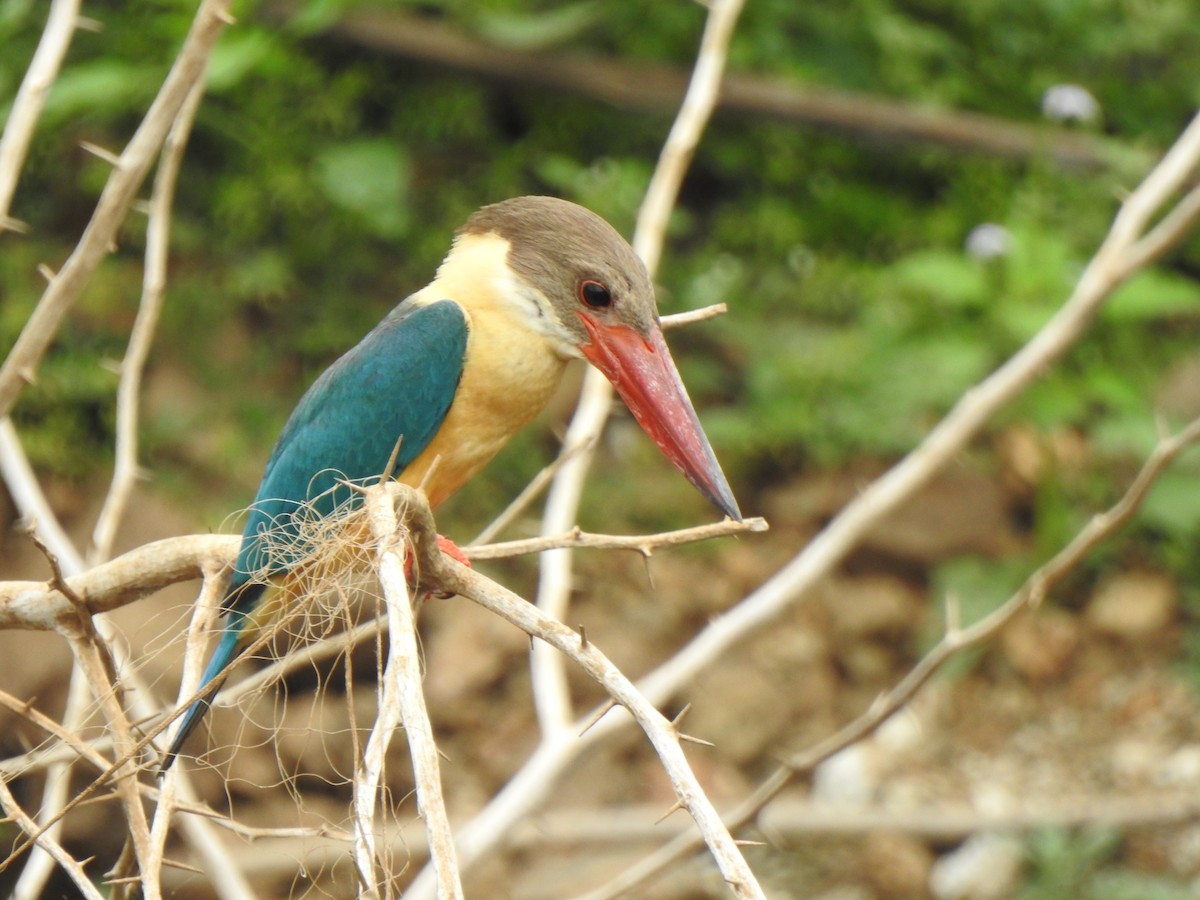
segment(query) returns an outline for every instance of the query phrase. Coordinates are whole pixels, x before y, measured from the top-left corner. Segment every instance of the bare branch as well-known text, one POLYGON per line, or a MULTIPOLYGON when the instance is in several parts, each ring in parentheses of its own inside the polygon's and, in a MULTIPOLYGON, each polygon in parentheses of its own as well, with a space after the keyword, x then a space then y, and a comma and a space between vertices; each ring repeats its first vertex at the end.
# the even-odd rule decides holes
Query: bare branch
POLYGON ((46 98, 57 76, 77 23, 80 0, 52 0, 47 22, 37 49, 19 88, 0 141, 0 234, 6 229, 19 231, 19 224, 9 216, 13 195, 46 98))
MULTIPOLYGON (((1050 588, 1081 563, 1104 541, 1111 537, 1133 518, 1161 474, 1182 451, 1200 441, 1200 419, 1196 419, 1176 435, 1160 440, 1122 497, 1106 511, 1094 516, 1074 538, 1050 560, 1030 575, 1018 591, 991 613, 968 627, 948 627, 945 636, 898 682, 873 702, 867 711, 803 753, 793 755, 738 806, 726 814, 726 825, 735 832, 754 821, 771 800, 796 779, 812 772, 820 763, 871 734, 893 715, 903 708, 942 666, 961 651, 991 641, 1023 608, 1040 603, 1050 588)), ((680 835, 599 889, 586 895, 586 900, 600 900, 620 896, 658 874, 696 850, 699 842, 691 835, 680 835)))
POLYGON ((726 303, 718 303, 705 307, 661 317, 661 326, 665 330, 681 327, 711 319, 728 313, 728 307, 726 303))
POLYGON ((178 175, 196 111, 204 94, 204 81, 202 76, 193 85, 167 135, 153 186, 149 212, 142 295, 125 356, 120 367, 120 380, 117 397, 115 461, 111 485, 93 532, 90 558, 93 563, 108 560, 115 535, 138 475, 137 448, 138 411, 143 371, 160 313, 166 284, 171 212, 178 175))
POLYGON ((688 646, 640 683, 650 697, 659 699, 676 690, 735 643, 774 620, 838 565, 874 524, 906 500, 961 451, 995 413, 1027 388, 1077 341, 1115 288, 1132 274, 1131 260, 1147 258, 1135 249, 1138 229, 1145 226, 1157 204, 1163 203, 1200 158, 1200 117, 1196 118, 1165 159, 1125 201, 1106 240, 1081 277, 1070 297, 1038 334, 984 381, 967 391, 917 448, 854 498, 806 548, 741 603, 705 629, 688 646))
MULTIPOLYGON (((667 219, 693 151, 715 105, 729 42, 742 7, 742 0, 716 0, 711 4, 692 77, 644 198, 632 244, 653 277, 662 247, 667 219)), ((569 756, 565 736, 579 733, 571 724, 572 712, 562 660, 535 645, 531 653, 535 705, 543 734, 542 743, 505 790, 459 834, 460 859, 467 867, 501 839, 513 820, 544 797, 553 781, 553 770, 541 767, 551 758, 562 765, 569 756), (540 771, 540 778, 521 776, 540 771)), ((592 461, 592 449, 607 419, 612 403, 612 387, 596 370, 586 372, 582 394, 565 439, 563 452, 575 454, 557 473, 545 507, 541 531, 544 536, 564 533, 576 524, 583 483, 592 461)), ((564 620, 572 581, 570 550, 563 549, 546 552, 541 561, 537 603, 552 619, 564 620)), ((410 890, 414 897, 427 896, 430 889, 427 874, 422 872, 410 890)))
MULTIPOLYGON (((396 726, 402 723, 411 754, 419 809, 425 822, 434 868, 437 874, 439 900, 461 900, 463 894, 452 835, 442 792, 438 753, 422 692, 422 677, 415 626, 405 572, 404 555, 407 532, 399 526, 394 503, 396 498, 415 515, 423 512, 430 533, 433 521, 427 506, 416 498, 416 492, 395 483, 367 490, 367 511, 377 548, 379 581, 383 590, 389 626, 388 660, 379 694, 379 707, 360 769, 355 776, 354 804, 355 856, 361 878, 365 879, 367 897, 376 895, 374 873, 377 856, 373 823, 376 798, 386 750, 396 726)), ((436 533, 431 534, 436 548, 436 533)))
POLYGON ((0 418, 0 475, 31 533, 37 537, 61 563, 68 575, 80 572, 84 569, 83 559, 62 527, 47 501, 10 417, 0 418))
MULTIPOLYGON (((652 743, 675 789, 679 801, 691 814, 731 891, 738 897, 761 897, 765 896, 736 844, 690 769, 673 725, 652 706, 592 642, 584 644, 573 630, 543 613, 540 609, 474 571, 448 559, 443 561, 439 582, 445 587, 477 603, 554 648, 578 665, 614 699, 629 711, 652 743)), ((533 758, 544 752, 544 745, 533 758)))
POLYGON ((482 531, 469 542, 468 548, 486 544, 511 524, 548 487, 556 473, 577 452, 584 449, 590 449, 590 445, 585 444, 563 449, 551 464, 546 466, 526 485, 515 499, 482 531))
MULTIPOLYGON (((1118 161, 1134 165, 1147 160, 1140 149, 1069 129, 1013 121, 994 116, 902 102, 889 97, 740 72, 728 75, 718 101, 718 110, 754 122, 770 120, 861 136, 872 142, 911 141, 1013 159, 1048 158, 1065 167, 1107 168, 1118 161)), ((630 59, 603 59, 594 54, 519 51, 491 44, 424 16, 400 14, 393 9, 361 7, 343 11, 328 33, 387 53, 477 74, 491 83, 499 81, 577 94, 625 109, 671 110, 677 107, 687 85, 687 74, 676 67, 646 64, 630 59)), ((292 17, 296 4, 280 1, 266 8, 266 13, 279 21, 292 17)))
POLYGON ((762 533, 769 529, 765 519, 754 517, 738 522, 727 519, 716 523, 652 535, 636 536, 623 536, 589 533, 576 528, 563 534, 465 548, 464 552, 471 560, 484 560, 506 558, 533 553, 539 553, 562 548, 579 548, 611 550, 617 549, 630 550, 649 556, 660 548, 683 545, 713 538, 748 533, 762 533))
MULTIPOLYGON (((144 545, 109 562, 67 579, 68 587, 85 601, 92 614, 113 610, 178 582, 199 578, 209 560, 231 561, 236 555, 239 538, 231 535, 197 535, 166 539, 144 545)), ((53 631, 63 616, 73 614, 73 608, 67 599, 43 582, 13 581, 0 583, 0 628, 23 628, 53 631)))
MULTIPOLYGON (((42 832, 37 839, 38 846, 44 849, 65 871, 85 898, 89 900, 103 900, 103 896, 96 888, 79 863, 48 833, 42 832)), ((17 803, 4 780, 0 778, 0 805, 6 814, 27 834, 39 834, 39 826, 17 803)))
POLYGON ((151 107, 121 156, 119 164, 108 179, 92 218, 75 249, 60 271, 54 276, 0 370, 0 417, 8 414, 24 386, 30 380, 67 312, 102 259, 111 251, 116 233, 190 90, 202 78, 209 54, 226 21, 230 19, 229 0, 204 0, 170 72, 151 107))

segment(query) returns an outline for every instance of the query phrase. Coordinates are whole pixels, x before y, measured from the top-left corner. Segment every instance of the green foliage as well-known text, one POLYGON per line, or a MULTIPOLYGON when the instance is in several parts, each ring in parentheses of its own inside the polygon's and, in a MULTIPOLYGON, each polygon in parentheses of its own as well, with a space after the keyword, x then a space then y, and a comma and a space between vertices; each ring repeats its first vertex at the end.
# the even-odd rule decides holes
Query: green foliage
POLYGON ((1019 900, 1056 900, 1067 897, 1101 900, 1180 900, 1194 895, 1187 883, 1116 866, 1122 841, 1116 829, 1093 827, 1074 831, 1058 828, 1045 828, 1031 835, 1028 844, 1032 872, 1018 896, 1019 900))
MULTIPOLYGON (((628 233, 669 123, 668 114, 620 110, 565 94, 495 85, 396 59, 321 32, 359 0, 310 0, 284 28, 271 23, 258 2, 242 2, 212 61, 209 90, 189 148, 174 218, 171 292, 153 365, 202 386, 196 417, 159 410, 148 425, 157 459, 194 461, 194 429, 203 425, 251 483, 276 427, 310 378, 434 270, 455 227, 480 203, 525 192, 551 192, 588 204, 628 233)), ((686 379, 740 496, 752 498, 758 476, 907 451, 966 388, 1000 364, 1053 315, 1106 231, 1117 194, 1138 171, 1065 171, 1042 159, 1000 160, 926 146, 854 141, 786 123, 717 117, 693 162, 659 276, 666 313, 727 300, 730 316, 670 335, 686 379), (963 250, 970 229, 986 221, 1005 226, 1011 238, 1009 255, 983 262, 963 250)), ((732 69, 1036 122, 1044 88, 1066 80, 1085 83, 1103 106, 1103 127, 1122 147, 1165 146, 1199 96, 1190 70, 1199 44, 1187 0, 1139 5, 1038 0, 1013 8, 996 0, 950 6, 925 0, 858 0, 834 6, 761 0, 746 7, 732 49, 732 69)), ((79 153, 80 140, 120 149, 160 84, 195 10, 190 2, 90 8, 103 29, 79 34, 51 99, 13 210, 33 227, 29 238, 2 238, 0 336, 10 343, 37 297, 36 262, 59 262, 71 248, 108 173, 106 163, 79 153)), ((1085 342, 1005 414, 1046 434, 1065 427, 1086 433, 1098 452, 1088 469, 1037 488, 1037 546, 1050 547, 1091 503, 1108 500, 1153 433, 1156 398, 1164 370, 1193 354, 1200 318, 1195 246, 1125 286, 1085 342)), ((604 4, 586 0, 407 0, 390 8, 429 15, 508 48, 687 66, 693 57, 705 14, 698 4, 604 4)), ((112 376, 99 370, 102 356, 117 358, 137 300, 136 267, 142 224, 133 222, 114 279, 95 289, 100 339, 72 328, 39 385, 20 409, 41 465, 80 474, 107 445, 112 376), (80 411, 52 415, 66 383, 79 395, 80 411)), ((44 10, 28 0, 0 0, 0 110, 9 104, 36 43, 44 10)), ((1156 492, 1143 521, 1158 553, 1173 555, 1198 527, 1182 489, 1156 492)), ((500 482, 523 467, 512 454, 500 482)))

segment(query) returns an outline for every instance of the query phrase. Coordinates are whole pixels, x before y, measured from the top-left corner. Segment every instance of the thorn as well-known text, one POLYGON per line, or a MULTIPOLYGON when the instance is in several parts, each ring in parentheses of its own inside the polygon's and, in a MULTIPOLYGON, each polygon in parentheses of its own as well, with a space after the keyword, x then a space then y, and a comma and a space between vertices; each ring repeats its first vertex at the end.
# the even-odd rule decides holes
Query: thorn
POLYGON ((1154 415, 1157 438, 1161 442, 1169 439, 1171 432, 1170 426, 1162 412, 1159 409, 1154 415))
POLYGON ((709 747, 715 747, 714 743, 710 741, 680 732, 676 735, 681 742, 687 742, 709 747))
POLYGON ((651 561, 650 554, 643 551, 642 555, 646 576, 651 590, 656 590, 656 587, 651 566, 651 561))
POLYGON ((36 373, 31 367, 24 367, 19 370, 18 375, 26 384, 32 386, 37 383, 37 378, 36 373))
POLYGON ((237 20, 227 9, 219 8, 214 11, 215 17, 224 24, 232 26, 237 24, 237 20))
POLYGON ((0 231, 10 231, 20 234, 28 234, 30 230, 30 226, 23 221, 12 217, 4 216, 0 218, 0 231))
POLYGON ((617 706, 616 702, 610 699, 587 721, 584 727, 579 734, 580 738, 584 735, 593 727, 611 710, 617 706))
POLYGON ((691 708, 692 704, 689 702, 681 709, 671 721, 672 727, 677 728, 691 708))
POLYGON ((580 645, 581 649, 588 649, 589 645, 586 633, 586 627, 582 624, 580 624, 576 627, 580 636, 580 645))
POLYGON ((36 267, 38 272, 48 283, 53 282, 56 276, 56 272, 43 262, 36 267))
POLYGON ((676 812, 685 808, 683 802, 677 799, 676 802, 661 816, 656 820, 654 824, 659 824, 676 812))
POLYGON ((119 376, 122 374, 123 362, 110 358, 102 358, 99 363, 101 369, 114 375, 119 376))
POLYGON ((205 874, 203 870, 183 862, 167 858, 163 858, 162 865, 201 875, 205 874))
POLYGON ((97 19, 85 16, 77 16, 75 20, 75 25, 77 29, 94 33, 99 33, 103 32, 105 27, 103 23, 97 19))
POLYGON ((397 439, 381 477, 381 483, 386 483, 391 480, 403 442, 403 433, 397 439))
POLYGON ((131 204, 130 209, 144 215, 149 215, 151 211, 151 206, 148 200, 140 199, 131 204))
POLYGON ((121 168, 121 161, 119 155, 115 154, 108 150, 98 145, 88 141, 80 141, 80 148, 107 163, 115 168, 121 168))
POLYGON ((961 609, 958 597, 956 593, 952 592, 947 595, 946 600, 945 616, 946 624, 946 633, 950 635, 956 634, 960 631, 961 625, 961 609))
POLYGON ((434 457, 434 458, 425 472, 418 487, 422 492, 426 492, 426 486, 431 480, 434 474, 440 465, 442 458, 440 454, 434 457))
POLYGON ((767 842, 747 839, 734 839, 735 846, 755 847, 764 846, 768 846, 767 842))
POLYGON ((369 487, 359 483, 340 478, 335 479, 337 484, 364 495, 369 491, 369 487))

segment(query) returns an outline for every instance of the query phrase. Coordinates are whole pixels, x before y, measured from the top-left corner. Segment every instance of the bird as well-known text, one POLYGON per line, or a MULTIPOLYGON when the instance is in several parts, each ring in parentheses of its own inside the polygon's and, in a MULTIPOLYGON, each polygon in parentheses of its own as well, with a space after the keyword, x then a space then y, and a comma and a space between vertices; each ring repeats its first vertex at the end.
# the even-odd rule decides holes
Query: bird
POLYGON ((330 515, 361 497, 347 482, 369 483, 389 469, 399 482, 423 489, 434 509, 478 473, 502 446, 545 407, 571 360, 583 357, 608 378, 635 418, 664 455, 723 514, 740 522, 741 514, 663 338, 652 284, 641 258, 605 219, 578 204, 548 196, 523 196, 486 205, 471 215, 457 232, 431 283, 402 300, 377 326, 317 378, 299 400, 275 443, 249 513, 222 606, 224 619, 217 645, 201 677, 202 694, 182 716, 159 772, 166 772, 206 713, 215 686, 268 617, 291 598, 278 590, 313 551, 301 533, 305 521, 330 515))

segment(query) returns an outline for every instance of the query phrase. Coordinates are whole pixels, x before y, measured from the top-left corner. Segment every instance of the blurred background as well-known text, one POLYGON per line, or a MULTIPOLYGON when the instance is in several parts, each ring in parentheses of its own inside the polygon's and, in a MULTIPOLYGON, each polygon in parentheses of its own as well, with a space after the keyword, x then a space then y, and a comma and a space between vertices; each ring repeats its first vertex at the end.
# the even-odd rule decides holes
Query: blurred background
MULTIPOLYGON (((854 1, 749 0, 732 43, 727 89, 685 181, 657 278, 663 314, 726 301, 729 314, 668 335, 682 374, 745 513, 768 517, 772 533, 665 553, 651 564, 606 554, 580 555, 578 615, 592 638, 633 675, 646 671, 788 560, 862 486, 914 446, 957 398, 1027 341, 1063 301, 1110 224, 1117 203, 1171 143, 1200 103, 1200 23, 1190 0, 854 1)), ((175 200, 167 305, 148 369, 140 457, 148 476, 120 549, 162 536, 220 529, 251 499, 275 435, 306 385, 410 291, 428 282, 456 227, 479 205, 524 193, 554 194, 594 208, 627 236, 695 57, 705 10, 695 2, 618 3, 475 0, 241 3, 215 55, 175 200)), ((815 601, 694 688, 692 730, 718 743, 705 774, 718 799, 738 799, 787 753, 826 735, 900 675, 939 634, 942 599, 957 596, 969 622, 994 606, 1121 490, 1167 424, 1200 414, 1200 242, 1193 240, 1121 289, 1076 350, 1001 414, 963 456, 865 543, 815 601)), ((1200 790, 1196 639, 1200 459, 1192 453, 1167 473, 1134 525, 1075 572, 1046 609, 1015 624, 995 646, 969 654, 929 692, 929 732, 883 768, 916 777, 925 798, 977 800, 980 782, 1015 795, 1200 790)), ((0 345, 10 347, 44 287, 36 266, 62 264, 87 222, 110 167, 79 145, 122 148, 159 87, 196 9, 191 1, 92 2, 49 101, 12 208, 29 233, 0 233, 0 345)), ((140 295, 145 217, 134 213, 13 415, 56 508, 85 535, 112 468, 115 375, 140 295)), ((533 742, 523 639, 431 607, 425 623, 430 687, 450 747, 470 775, 457 800, 465 811, 499 787, 533 742)), ((1175 822, 1132 829, 1111 821, 1082 828, 1051 823, 1024 831, 1008 890, 1023 897, 1186 897, 1200 871, 1200 830, 1175 822)), ((934 868, 966 835, 898 827, 836 838, 781 839, 765 866, 778 896, 923 896, 934 868)), ((656 531, 711 520, 705 503, 618 411, 589 483, 580 525, 594 531, 656 531)), ((570 390, 439 514, 439 530, 465 542, 555 456, 574 400, 570 390)), ((587 762, 605 775, 570 799, 593 804, 666 799, 651 755, 634 737, 587 762)), ((0 0, 0 118, 6 114, 45 22, 42 2, 0 0)), ((55 668, 41 672, 5 653, 0 674, 53 707, 55 668)), ((43 566, 22 537, 5 530, 0 577, 39 577, 43 566)), ((486 572, 531 597, 535 560, 486 566, 486 572)), ((709 896, 699 881, 667 879, 651 896, 709 896)), ((512 896, 559 896, 551 873, 512 896)), ((15 725, 0 746, 16 754, 22 739, 15 725)), ((508 537, 535 531, 536 509, 508 537)), ((520 859, 496 870, 516 880, 520 859)), ((0 519, 16 518, 0 492, 0 519)))

